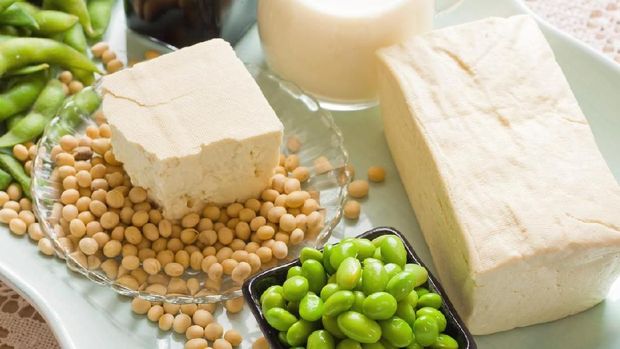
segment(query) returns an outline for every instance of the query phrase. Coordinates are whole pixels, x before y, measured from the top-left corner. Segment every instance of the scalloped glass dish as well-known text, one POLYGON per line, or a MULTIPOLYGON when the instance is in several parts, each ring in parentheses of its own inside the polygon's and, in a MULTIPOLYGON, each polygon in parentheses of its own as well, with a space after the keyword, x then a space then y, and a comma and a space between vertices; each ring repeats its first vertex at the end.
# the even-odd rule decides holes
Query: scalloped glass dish
MULTIPOLYGON (((303 145, 299 151, 300 165, 310 168, 310 179, 302 185, 302 189, 318 191, 324 219, 324 225, 320 230, 308 236, 304 242, 296 246, 289 246, 289 256, 283 260, 267 263, 261 270, 285 263, 297 257, 302 247, 307 246, 320 247, 329 239, 332 230, 341 219, 343 205, 346 195, 346 187, 350 180, 350 175, 346 168, 348 156, 343 144, 343 138, 330 113, 322 109, 315 100, 302 93, 300 89, 291 83, 283 81, 266 71, 254 66, 248 66, 248 70, 252 73, 263 93, 284 125, 284 137, 281 151, 287 155, 286 142, 289 137, 297 136, 303 145), (326 158, 331 166, 327 169, 323 166, 315 166, 316 159, 324 166, 326 161, 322 157, 326 158)), ((206 288, 194 295, 161 295, 141 290, 133 290, 107 277, 101 269, 89 269, 81 264, 63 248, 59 240, 62 234, 59 222, 62 204, 58 201, 61 182, 52 178, 53 162, 50 154, 52 149, 57 143, 49 133, 49 126, 39 143, 39 150, 33 164, 33 177, 32 194, 35 212, 39 218, 44 231, 52 240, 58 256, 65 259, 68 267, 98 284, 109 287, 120 294, 133 297, 137 296, 152 301, 164 301, 172 303, 206 303, 217 302, 241 296, 240 285, 236 285, 228 276, 223 279, 220 291, 211 291, 206 288)), ((82 124, 71 132, 75 135, 82 135, 87 126, 96 124, 90 115, 81 115, 82 124)), ((196 277, 204 286, 205 273, 188 269, 183 277, 196 277)), ((58 122, 56 117, 51 124, 58 122)))

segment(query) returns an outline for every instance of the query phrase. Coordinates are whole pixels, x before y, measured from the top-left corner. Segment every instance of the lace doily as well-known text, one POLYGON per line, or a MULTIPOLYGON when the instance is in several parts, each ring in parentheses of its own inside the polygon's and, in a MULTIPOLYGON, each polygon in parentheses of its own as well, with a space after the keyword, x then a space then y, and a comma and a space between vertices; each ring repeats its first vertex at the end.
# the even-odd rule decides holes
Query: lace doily
MULTIPOLYGON (((527 5, 555 26, 574 36, 619 62, 620 62, 620 0, 525 0, 527 5)), ((0 282, 0 349, 27 349, 36 348, 55 349, 59 347, 52 333, 44 320, 27 301, 5 285, 0 282)))

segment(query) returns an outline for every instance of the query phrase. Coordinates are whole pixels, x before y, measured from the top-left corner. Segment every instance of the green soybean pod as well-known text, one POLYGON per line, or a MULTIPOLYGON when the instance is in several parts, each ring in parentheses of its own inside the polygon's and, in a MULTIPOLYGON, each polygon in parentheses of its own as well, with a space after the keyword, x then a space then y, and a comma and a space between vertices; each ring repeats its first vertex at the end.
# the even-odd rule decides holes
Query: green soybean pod
POLYGON ((362 274, 362 268, 360 262, 354 257, 346 257, 340 264, 337 270, 337 283, 340 289, 347 290, 352 290, 357 286, 362 274))
POLYGON ((302 270, 300 266, 294 266, 290 268, 289 269, 287 272, 287 279, 289 279, 294 276, 302 276, 302 270))
POLYGON ((381 253, 383 261, 389 263, 394 263, 402 267, 406 264, 407 260, 407 253, 403 243, 401 239, 394 235, 387 235, 381 243, 381 253))
POLYGON ((430 293, 425 294, 420 297, 418 301, 418 305, 421 307, 430 307, 438 309, 441 307, 443 302, 442 298, 439 294, 432 292, 428 292, 430 293))
POLYGON ((386 349, 384 345, 380 342, 375 342, 377 343, 368 343, 362 344, 362 349, 386 349))
POLYGON ((320 295, 321 299, 325 302, 328 298, 336 292, 340 290, 337 284, 335 283, 327 283, 322 289, 320 293, 320 295))
POLYGON ((21 7, 19 3, 14 3, 0 13, 0 25, 7 25, 26 28, 27 29, 35 30, 39 28, 37 21, 26 11, 21 7))
POLYGON ((417 343, 425 347, 433 345, 436 341, 439 334, 438 326, 434 318, 430 316, 426 315, 420 315, 415 321, 413 326, 413 330, 417 343))
POLYGON ((406 299, 399 302, 398 301, 396 312, 396 316, 404 320, 411 326, 413 326, 413 324, 416 318, 416 313, 414 307, 410 305, 409 301, 406 299))
POLYGON ((90 37, 94 37, 94 31, 92 27, 90 15, 87 8, 86 1, 84 0, 44 0, 43 5, 44 9, 58 10, 74 15, 78 18, 80 23, 83 27, 86 33, 90 37))
POLYGON ((431 345, 431 349, 458 349, 458 344, 456 340, 450 336, 445 334, 439 334, 435 343, 431 345))
POLYGON ((362 291, 368 295, 373 293, 378 292, 384 291, 387 285, 389 278, 388 274, 383 265, 380 261, 373 258, 367 258, 364 262, 364 267, 362 273, 362 291))
POLYGON ((336 338, 341 339, 346 338, 345 334, 342 332, 338 326, 337 319, 337 317, 332 317, 324 315, 321 320, 322 320, 322 324, 324 328, 336 338))
POLYGON ((323 253, 320 251, 316 249, 309 247, 304 247, 300 252, 300 261, 303 263, 310 259, 315 260, 319 262, 323 262, 323 253))
POLYGON ((73 27, 67 31, 66 31, 64 35, 63 42, 72 47, 81 53, 86 54, 88 50, 88 44, 82 27, 79 23, 75 23, 73 27))
POLYGON ((283 285, 283 295, 286 300, 296 302, 301 300, 305 296, 309 289, 309 285, 308 281, 305 277, 301 276, 293 276, 285 281, 283 285))
POLYGON ((363 304, 366 298, 366 296, 363 292, 359 291, 353 291, 355 299, 354 302, 353 307, 352 305, 351 310, 358 312, 363 313, 363 304))
POLYGON ((24 195, 30 198, 30 178, 25 172, 23 165, 16 159, 12 155, 4 153, 0 153, 0 168, 5 171, 9 173, 13 178, 22 188, 24 195))
POLYGON ((101 103, 101 99, 98 94, 94 91, 92 87, 87 87, 76 94, 66 99, 64 107, 60 110, 58 121, 50 125, 49 135, 51 140, 57 140, 61 137, 72 132, 76 127, 82 123, 83 116, 90 115, 95 112, 101 103))
POLYGON ((288 311, 282 308, 271 308, 265 313, 265 318, 269 325, 279 331, 286 332, 292 325, 298 321, 296 317, 288 311))
POLYGON ((310 259, 303 262, 301 269, 302 275, 307 279, 309 283, 309 287, 311 291, 317 294, 321 293, 322 288, 326 285, 327 281, 327 275, 324 268, 322 263, 319 260, 310 259))
POLYGON ((374 320, 386 320, 391 318, 395 313, 397 309, 397 302, 395 298, 390 294, 385 292, 376 292, 366 297, 363 304, 363 314, 374 320))
POLYGON ((300 302, 299 307, 299 314, 302 319, 313 322, 314 321, 318 321, 323 316, 324 308, 324 302, 320 297, 310 291, 300 302))
POLYGON ((110 21, 112 9, 116 0, 88 0, 87 7, 90 17, 94 33, 93 34, 93 38, 100 39, 105 33, 110 21))
POLYGON ((336 345, 336 349, 362 349, 362 347, 360 343, 349 338, 348 338, 339 342, 337 346, 336 345))
POLYGON ((413 285, 414 275, 409 272, 404 271, 397 274, 391 278, 386 287, 386 292, 391 293, 398 302, 406 298, 413 289, 413 285))
POLYGON ((3 191, 11 184, 13 180, 12 176, 8 173, 1 169, 0 170, 0 190, 4 190, 3 191))
POLYGON ((351 291, 345 290, 339 290, 329 297, 324 303, 324 314, 332 317, 350 309, 353 305, 355 301, 355 296, 351 291))
POLYGON ((311 333, 317 329, 315 324, 311 322, 301 319, 290 326, 287 332, 286 339, 290 346, 300 346, 305 345, 311 333))
POLYGON ((269 293, 265 293, 263 298, 261 296, 261 308, 263 312, 267 312, 270 308, 286 308, 286 301, 281 293, 273 292, 269 293))
POLYGON ((282 296, 283 294, 283 289, 281 285, 273 285, 269 287, 261 294, 260 300, 261 304, 263 300, 266 295, 272 292, 276 292, 281 294, 282 296))
POLYGON ((367 239, 360 238, 358 239, 354 239, 353 242, 357 247, 358 249, 358 254, 357 258, 361 261, 363 261, 367 258, 369 258, 373 256, 376 249, 374 245, 371 241, 367 239))
POLYGON ((55 79, 51 79, 36 100, 32 107, 31 111, 12 128, 0 138, 0 147, 9 147, 21 143, 32 140, 41 135, 49 122, 55 115, 64 102, 65 96, 62 83, 55 79))
POLYGON ((402 272, 402 268, 396 264, 392 263, 388 263, 384 265, 384 268, 387 273, 388 277, 388 281, 394 276, 399 273, 402 272))
POLYGON ((0 0, 0 13, 4 12, 5 8, 6 9, 14 3, 18 1, 16 0, 0 0))
POLYGON ((425 284, 427 282, 428 278, 428 272, 426 268, 420 265, 412 263, 410 263, 405 265, 404 270, 413 273, 415 276, 415 281, 414 283, 415 287, 421 286, 425 284))
POLYGON ((410 326, 407 322, 402 319, 398 317, 393 317, 389 319, 381 321, 379 323, 381 327, 382 333, 383 338, 389 342, 396 347, 400 348, 404 347, 408 345, 413 341, 414 337, 413 332, 410 326))
POLYGON ((334 245, 326 245, 323 250, 323 265, 326 271, 329 275, 331 275, 335 274, 336 270, 331 264, 330 259, 331 259, 331 255, 334 249, 334 245))
POLYGON ((329 260, 332 267, 337 270, 340 265, 345 259, 349 257, 356 258, 358 251, 357 246, 351 241, 343 241, 334 246, 331 252, 329 260))
POLYGON ((334 338, 332 334, 325 330, 315 330, 308 338, 306 349, 335 349, 336 346, 334 338))
POLYGON ((428 307, 424 307, 419 309, 416 311, 416 317, 419 317, 425 315, 430 316, 434 318, 437 324, 439 332, 443 332, 446 328, 447 326, 447 321, 444 314, 440 311, 434 308, 428 307))
POLYGON ((38 96, 45 86, 47 78, 45 72, 40 72, 34 74, 13 78, 8 85, 8 87, 4 92, 0 94, 0 120, 3 120, 11 116, 26 110, 35 102, 38 96))
POLYGON ((338 326, 343 333, 348 337, 361 343, 375 343, 381 338, 382 332, 381 328, 377 322, 360 313, 352 311, 347 311, 347 312, 340 314, 337 319, 338 326))

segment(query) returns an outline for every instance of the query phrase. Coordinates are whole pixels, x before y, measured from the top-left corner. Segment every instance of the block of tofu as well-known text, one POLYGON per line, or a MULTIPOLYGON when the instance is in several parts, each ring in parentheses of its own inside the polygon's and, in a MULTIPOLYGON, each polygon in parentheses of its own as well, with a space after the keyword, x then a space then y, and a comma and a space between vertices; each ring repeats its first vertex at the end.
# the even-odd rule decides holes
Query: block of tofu
POLYGON ((134 185, 146 188, 150 198, 163 208, 164 217, 175 220, 188 213, 200 210, 205 202, 223 204, 258 196, 266 186, 278 162, 283 126, 251 75, 226 41, 216 39, 185 48, 136 65, 131 68, 105 77, 102 82, 103 100, 103 111, 112 129, 112 144, 116 158, 122 162, 134 185))
POLYGON ((558 319, 584 310, 602 301, 620 272, 620 188, 599 151, 590 128, 549 46, 534 20, 526 16, 492 18, 440 30, 410 39, 406 42, 380 51, 380 98, 386 138, 433 259, 439 278, 459 312, 473 334, 486 334, 558 319))

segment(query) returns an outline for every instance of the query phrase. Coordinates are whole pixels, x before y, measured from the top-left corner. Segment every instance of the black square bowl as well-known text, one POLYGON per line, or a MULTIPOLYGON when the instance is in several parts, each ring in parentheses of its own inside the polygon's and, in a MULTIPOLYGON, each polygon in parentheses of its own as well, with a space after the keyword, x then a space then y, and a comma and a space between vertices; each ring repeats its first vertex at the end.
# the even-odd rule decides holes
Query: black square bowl
MULTIPOLYGON (((248 279, 244 284, 242 289, 245 300, 255 317, 263 333, 270 344, 272 349, 286 349, 278 340, 278 331, 273 328, 268 324, 263 315, 260 304, 260 296, 267 288, 273 285, 281 285, 286 280, 287 272, 290 267, 301 265, 300 259, 297 259, 286 264, 262 272, 248 279)), ((477 346, 471 334, 458 315, 443 289, 435 277, 429 272, 429 280, 426 286, 432 291, 441 295, 443 302, 441 310, 445 316, 447 321, 447 326, 444 332, 454 338, 459 343, 459 349, 476 349, 477 346)), ((395 229, 388 227, 377 227, 356 237, 360 238, 373 239, 383 235, 394 235, 399 237, 403 242, 408 254, 407 263, 415 263, 420 265, 426 267, 415 252, 413 248, 400 232, 395 229)))

